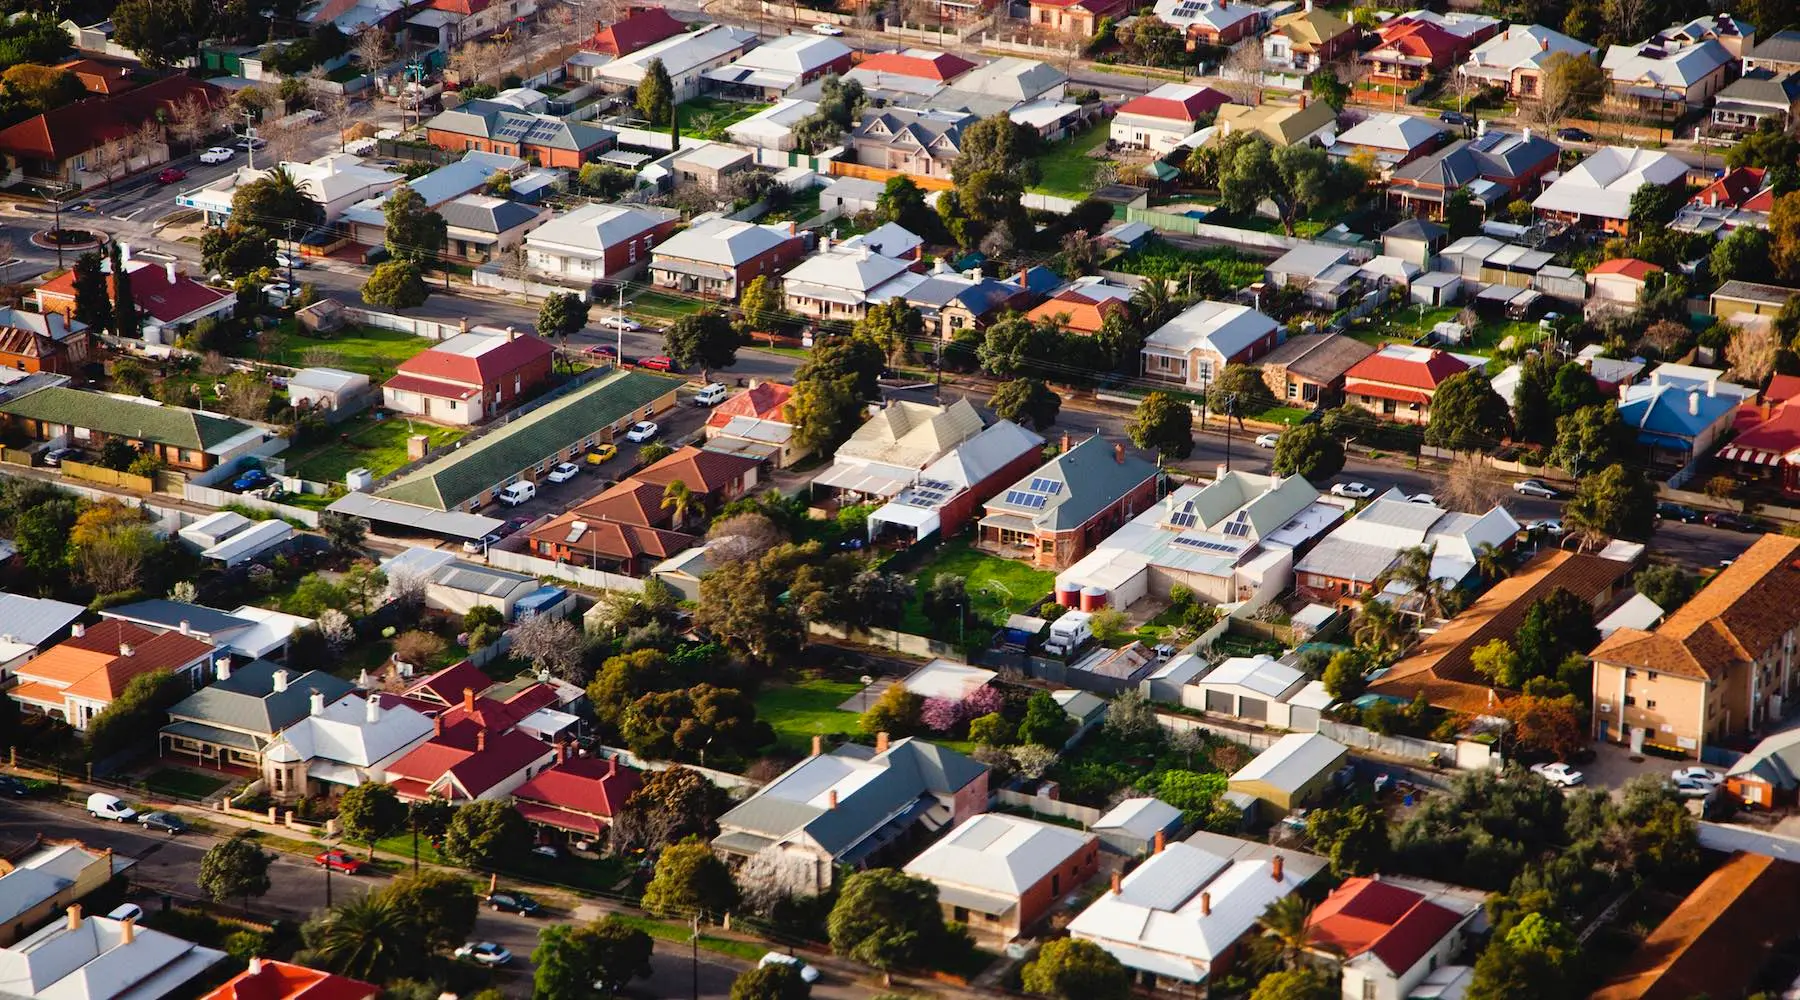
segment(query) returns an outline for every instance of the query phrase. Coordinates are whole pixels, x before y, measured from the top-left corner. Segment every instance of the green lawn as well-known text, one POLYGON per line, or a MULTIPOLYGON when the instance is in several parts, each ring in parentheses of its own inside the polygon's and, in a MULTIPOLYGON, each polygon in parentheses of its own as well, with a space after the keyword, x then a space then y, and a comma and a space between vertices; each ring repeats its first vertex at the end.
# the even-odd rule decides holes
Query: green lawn
POLYGON ((1216 248, 1202 251, 1190 250, 1153 238, 1142 246, 1112 261, 1110 265, 1112 269, 1144 276, 1182 281, 1189 271, 1210 272, 1227 288, 1240 289, 1263 279, 1265 267, 1261 261, 1245 256, 1227 248, 1216 248))
MULTIPOLYGON (((1015 560, 999 558, 976 550, 964 539, 945 543, 914 575, 918 591, 922 592, 938 574, 947 573, 964 577, 972 605, 972 618, 999 626, 1009 614, 1024 611, 1049 593, 1054 585, 1055 575, 1015 560)), ((933 635, 933 624, 924 614, 921 598, 916 595, 905 611, 901 630, 916 634, 933 635)))
MULTIPOLYGON (((628 914, 612 914, 614 918, 634 928, 642 930, 652 937, 685 944, 692 939, 692 931, 688 925, 661 921, 647 917, 628 914)), ((768 950, 767 946, 757 943, 718 937, 702 933, 699 940, 700 948, 751 962, 759 960, 768 950)))
POLYGON ((771 106, 765 103, 749 103, 726 100, 714 97, 697 97, 679 105, 679 119, 683 134, 711 140, 722 140, 726 138, 725 129, 731 125, 757 114, 771 106))
POLYGON ((1054 145, 1049 151, 1035 159, 1041 171, 1040 183, 1031 189, 1036 192, 1079 200, 1084 199, 1094 188, 1094 177, 1100 161, 1088 155, 1090 151, 1105 144, 1109 132, 1105 127, 1095 126, 1084 133, 1054 145))
POLYGON ((148 775, 145 780, 146 787, 154 795, 190 799, 204 799, 230 784, 230 779, 212 776, 181 768, 162 768, 148 775))
POLYGON ((858 683, 818 679, 779 687, 765 687, 754 700, 757 718, 770 724, 776 733, 779 749, 794 753, 803 753, 809 751, 812 736, 859 731, 857 715, 838 710, 838 706, 855 695, 862 688, 858 683))
MULTIPOLYGON (((1420 309, 1415 305, 1397 309, 1385 315, 1377 314, 1366 323, 1350 325, 1350 333, 1358 339, 1375 344, 1401 339, 1410 341, 1428 333, 1440 322, 1454 321, 1462 310, 1458 307, 1447 307, 1420 309)), ((1484 316, 1477 325, 1472 340, 1456 347, 1457 351, 1486 355, 1494 354, 1507 337, 1513 337, 1515 348, 1536 343, 1543 338, 1535 320, 1513 320, 1484 316)))
MULTIPOLYGON (((372 377, 389 375, 403 362, 431 346, 431 340, 398 331, 358 326, 347 326, 327 337, 318 337, 297 333, 291 321, 283 324, 280 350, 264 360, 298 367, 321 365, 366 374, 372 377)), ((255 341, 246 341, 242 353, 253 354, 258 349, 255 341)))
POLYGON ((342 483, 346 472, 353 468, 367 467, 378 479, 407 464, 407 439, 414 434, 427 434, 430 449, 447 445, 463 437, 466 430, 445 428, 397 417, 377 421, 365 413, 334 428, 337 436, 332 440, 286 454, 288 474, 321 483, 342 483))
POLYGON ((1291 426, 1299 423, 1311 411, 1301 408, 1277 405, 1255 415, 1255 419, 1271 422, 1287 424, 1291 426))
POLYGON ((786 221, 801 223, 806 222, 820 213, 820 196, 822 189, 816 187, 794 196, 786 207, 769 213, 757 221, 764 223, 772 223, 786 221))
POLYGON ((636 318, 646 318, 665 321, 672 321, 701 311, 706 305, 701 301, 683 298, 654 291, 648 291, 640 294, 629 303, 629 312, 636 318))

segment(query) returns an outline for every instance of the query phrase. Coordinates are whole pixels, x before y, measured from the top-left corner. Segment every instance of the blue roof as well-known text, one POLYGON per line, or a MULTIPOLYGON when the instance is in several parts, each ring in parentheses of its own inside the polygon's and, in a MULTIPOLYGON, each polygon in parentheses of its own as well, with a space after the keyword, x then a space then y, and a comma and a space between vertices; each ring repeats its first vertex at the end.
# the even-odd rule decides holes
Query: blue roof
POLYGON ((408 182, 410 186, 428 206, 439 206, 457 197, 482 188, 488 178, 498 171, 496 167, 480 160, 466 159, 448 164, 408 182))
POLYGON ((1016 286, 992 279, 986 279, 981 282, 967 288, 954 297, 973 313, 979 316, 1004 303, 1020 291, 1016 286))
POLYGON ((1652 385, 1632 386, 1617 406, 1622 421, 1642 434, 1659 435, 1685 439, 1687 444, 1721 420, 1729 418, 1741 400, 1734 394, 1712 394, 1670 385, 1652 385))
POLYGON ((1031 267, 1026 273, 1026 289, 1034 293, 1043 294, 1049 294, 1057 290, 1065 283, 1065 279, 1055 271, 1042 265, 1031 267))

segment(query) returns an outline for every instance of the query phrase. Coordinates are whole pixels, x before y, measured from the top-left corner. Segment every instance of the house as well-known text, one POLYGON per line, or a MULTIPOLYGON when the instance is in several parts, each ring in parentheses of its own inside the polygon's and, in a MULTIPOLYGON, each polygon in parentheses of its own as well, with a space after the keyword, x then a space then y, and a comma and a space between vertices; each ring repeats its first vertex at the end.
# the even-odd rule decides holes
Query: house
POLYGON ((1773 207, 1774 192, 1765 167, 1739 167, 1730 169, 1692 197, 1678 213, 1670 228, 1684 231, 1713 233, 1722 237, 1740 226, 1767 228, 1769 214, 1773 207))
POLYGON ((159 633, 175 632, 198 639, 210 645, 229 650, 238 639, 251 631, 256 622, 201 605, 173 600, 152 599, 128 604, 116 605, 101 612, 103 619, 122 621, 159 633))
POLYGON ((869 54, 844 76, 845 81, 855 80, 868 91, 900 92, 925 97, 935 94, 957 78, 974 69, 978 64, 960 55, 915 48, 891 52, 878 52, 869 54))
POLYGON ((89 338, 85 326, 60 313, 35 313, 3 307, 0 311, 0 369, 31 374, 44 373, 73 376, 86 364, 89 348, 89 338))
POLYGON ((1772 122, 1778 130, 1787 131, 1800 116, 1800 71, 1779 74, 1766 70, 1754 70, 1727 84, 1716 93, 1711 118, 1714 129, 1724 132, 1750 132, 1760 128, 1764 121, 1772 122))
POLYGON ((1706 107, 1711 98, 1724 87, 1735 68, 1733 55, 1716 40, 1687 41, 1664 32, 1636 45, 1611 45, 1601 61, 1609 86, 1602 104, 1616 113, 1663 121, 1669 120, 1706 107))
POLYGON ((1296 733, 1286 734, 1228 778, 1229 791, 1253 797, 1270 817, 1279 818, 1299 808, 1316 803, 1332 784, 1337 772, 1348 762, 1348 747, 1318 733, 1296 733))
POLYGON ((0 403, 0 412, 7 425, 19 429, 33 440, 47 441, 64 437, 76 446, 97 449, 108 439, 120 439, 155 454, 173 468, 201 472, 245 455, 265 442, 265 431, 236 420, 131 397, 51 386, 0 403))
POLYGON ((834 454, 834 465, 811 482, 815 491, 821 486, 858 497, 892 498, 918 479, 921 471, 985 429, 981 416, 966 399, 959 399, 945 407, 896 399, 875 411, 834 454))
POLYGON ((980 65, 952 81, 943 96, 953 103, 982 97, 1008 108, 1038 100, 1061 100, 1070 76, 1048 62, 1014 57, 1001 57, 980 65))
POLYGON ((1780 73, 1790 73, 1800 71, 1800 30, 1788 29, 1778 31, 1755 41, 1750 50, 1741 56, 1744 72, 1765 71, 1780 73))
POLYGON ((223 951, 203 947, 160 931, 136 926, 136 916, 122 919, 83 915, 80 904, 69 905, 66 916, 0 950, 0 983, 5 983, 8 995, 23 1000, 52 1000, 72 996, 90 1000, 154 1000, 181 993, 182 988, 226 957, 223 951))
POLYGON ((477 695, 472 689, 465 689, 462 701, 433 718, 433 735, 385 768, 389 783, 402 800, 413 802, 441 799, 454 805, 474 801, 501 800, 556 761, 558 750, 515 728, 531 712, 515 704, 477 695))
POLYGON ((815 736, 812 754, 759 789, 721 817, 712 849, 735 867, 758 855, 772 860, 774 871, 758 870, 759 877, 773 878, 789 890, 810 895, 827 890, 836 880, 840 868, 859 869, 878 866, 886 859, 908 856, 919 843, 984 813, 988 804, 988 768, 956 751, 911 737, 892 742, 882 732, 873 748, 849 742, 826 754, 815 736))
MULTIPOLYGON (((1005 281, 983 277, 973 270, 968 275, 956 274, 941 257, 930 274, 905 292, 903 299, 920 312, 926 334, 947 342, 965 331, 980 331, 1007 313, 1014 312, 1036 297, 1015 278, 1005 281)), ((858 236, 847 242, 846 246, 864 237, 858 236)))
POLYGON ((1363 279, 1360 266, 1352 263, 1350 251, 1325 245, 1313 244, 1291 249, 1265 268, 1265 279, 1272 287, 1300 289, 1306 302, 1318 308, 1334 310, 1343 307, 1358 290, 1363 279))
POLYGON ((1617 402, 1618 414, 1626 427, 1635 431, 1635 438, 1649 462, 1657 466, 1680 468, 1711 452, 1732 427, 1740 399, 1735 393, 1720 393, 1715 382, 1699 387, 1671 383, 1663 372, 1653 370, 1650 381, 1623 387, 1617 402))
POLYGON ((105 96, 120 94, 136 87, 138 83, 129 67, 87 58, 81 58, 57 64, 54 68, 72 74, 87 93, 105 96))
POLYGON ((34 927, 104 887, 136 865, 136 859, 116 854, 113 849, 91 849, 78 840, 51 840, 39 832, 28 846, 0 862, 0 946, 10 945, 23 935, 27 927, 34 927))
POLYGON ((1099 840, 1103 847, 1131 857, 1140 857, 1150 852, 1158 841, 1171 841, 1184 824, 1182 810, 1153 797, 1135 797, 1122 800, 1088 828, 1099 840))
POLYGON ((1059 603, 1074 605, 1084 593, 1117 608, 1131 607, 1148 594, 1164 599, 1177 583, 1188 588, 1200 600, 1217 604, 1245 601, 1256 607, 1291 588, 1294 554, 1305 549, 1344 516, 1344 506, 1321 501, 1320 494, 1300 476, 1274 477, 1239 471, 1220 472, 1209 485, 1182 485, 1111 535, 1091 553, 1058 575, 1055 592, 1059 603))
POLYGON ((1800 378, 1788 375, 1774 375, 1763 393, 1761 403, 1746 399, 1741 403, 1734 421, 1734 434, 1728 445, 1718 453, 1718 458, 1733 465, 1735 473, 1747 481, 1768 480, 1789 496, 1800 495, 1800 401, 1800 378))
POLYGON ((179 206, 200 210, 209 224, 223 226, 232 215, 235 193, 241 188, 269 178, 277 171, 287 174, 307 197, 319 206, 326 222, 339 222, 356 207, 386 194, 406 180, 404 175, 384 168, 348 152, 326 154, 310 162, 282 161, 266 169, 254 169, 244 166, 210 183, 180 193, 175 200, 179 206))
POLYGON ((1218 112, 1219 135, 1227 135, 1237 131, 1249 131, 1261 136, 1273 145, 1282 147, 1300 145, 1314 139, 1325 141, 1335 130, 1337 117, 1328 104, 1308 102, 1307 94, 1302 93, 1294 105, 1267 103, 1255 106, 1233 104, 1222 106, 1218 112))
POLYGON ((317 412, 330 420, 345 418, 367 408, 373 402, 374 392, 369 375, 328 367, 307 367, 299 370, 287 378, 290 403, 296 410, 317 412))
MULTIPOLYGON (((1402 211, 1442 221, 1449 196, 1466 188, 1472 202, 1494 213, 1511 203, 1531 195, 1542 178, 1557 166, 1560 150, 1557 144, 1527 128, 1516 134, 1489 128, 1483 119, 1474 140, 1459 139, 1438 150, 1412 160, 1394 170, 1387 187, 1389 199, 1402 211)), ((1428 261, 1414 261, 1424 267, 1428 261)))
POLYGON ((727 64, 704 72, 701 77, 721 96, 772 102, 782 99, 803 85, 830 75, 844 73, 852 67, 852 49, 836 38, 810 33, 783 35, 754 48, 727 64))
POLYGON ((39 654, 55 640, 62 639, 86 611, 81 606, 45 598, 30 597, 8 592, 0 592, 0 684, 11 677, 15 667, 39 654))
POLYGON ((1470 368, 1472 363, 1462 357, 1439 349, 1390 344, 1354 364, 1346 371, 1344 388, 1346 404, 1358 406, 1389 420, 1418 424, 1428 423, 1430 402, 1438 387, 1446 379, 1470 368))
POLYGON ((642 372, 613 370, 540 405, 474 441, 444 455, 376 491, 375 497, 430 510, 475 510, 491 502, 495 493, 520 478, 533 479, 556 463, 578 457, 596 445, 621 438, 632 423, 666 411, 675 405, 676 381, 642 372))
POLYGON ((687 487, 705 509, 715 510, 734 499, 747 495, 757 482, 760 460, 751 457, 686 446, 530 532, 530 550, 544 558, 640 578, 661 562, 698 543, 700 539, 683 531, 692 524, 674 523, 672 513, 664 503, 667 490, 677 481, 687 487))
POLYGON ((1729 566, 1724 568, 1690 601, 1667 616, 1654 630, 1620 629, 1602 641, 1588 656, 1593 663, 1594 732, 1597 738, 1615 743, 1650 744, 1697 758, 1707 743, 1763 729, 1795 694, 1796 639, 1800 637, 1800 606, 1792 598, 1800 584, 1800 539, 1763 534, 1729 566))
POLYGON ((1456 895, 1424 893, 1379 877, 1350 877, 1314 908, 1307 921, 1307 952, 1341 969, 1343 1000, 1407 1000, 1430 973, 1454 963, 1466 947, 1466 939, 1482 907, 1456 895))
POLYGON ((1665 272, 1660 266, 1634 258, 1614 258, 1602 262, 1588 271, 1586 277, 1588 296, 1584 308, 1585 315, 1590 318, 1609 311, 1630 312, 1637 308, 1654 276, 1665 272))
POLYGON ((1025 314, 1032 322, 1052 321, 1066 331, 1093 335, 1099 333, 1104 326, 1106 317, 1113 314, 1129 315, 1129 302, 1136 289, 1115 282, 1107 277, 1097 275, 1077 278, 1025 314))
POLYGON ((693 185, 705 191, 717 194, 723 191, 731 176, 752 169, 756 153, 752 150, 715 142, 705 142, 695 146, 691 146, 674 155, 668 162, 669 173, 676 185, 693 185))
POLYGON ((533 334, 478 330, 452 336, 402 362, 382 388, 383 404, 390 410, 454 426, 469 426, 484 422, 539 392, 550 379, 554 347, 533 334))
MULTIPOLYGON (((228 657, 218 657, 211 668, 214 679, 169 710, 170 722, 159 731, 158 751, 169 756, 191 757, 196 766, 216 767, 231 766, 263 771, 266 753, 282 731, 308 717, 315 693, 324 705, 351 695, 353 685, 324 671, 293 669, 262 659, 235 668, 228 657)), ((304 787, 291 789, 293 796, 305 794, 304 787)))
POLYGON ((1776 316, 1792 295, 1800 294, 1799 290, 1776 285, 1733 280, 1720 285, 1708 298, 1708 312, 1719 319, 1740 322, 1733 318, 1743 316, 1776 316))
POLYGON ((1515 573, 1499 581, 1434 632, 1426 636, 1369 687, 1369 691, 1387 698, 1408 702, 1422 695, 1430 704, 1451 711, 1475 715, 1492 714, 1497 704, 1512 694, 1474 671, 1473 653, 1495 639, 1511 642, 1534 603, 1560 589, 1599 609, 1614 599, 1632 567, 1628 562, 1562 550, 1548 550, 1537 555, 1515 573))
POLYGON ((1115 871, 1111 887, 1073 919, 1067 927, 1071 937, 1097 944, 1124 964, 1138 986, 1179 990, 1207 981, 1231 968, 1242 955, 1241 945, 1271 904, 1292 894, 1325 867, 1322 859, 1233 838, 1199 834, 1190 842, 1169 844, 1123 877, 1115 871))
MULTIPOLYGON (((203 318, 228 314, 235 308, 236 298, 231 291, 212 287, 185 276, 175 262, 161 263, 130 259, 128 251, 121 251, 122 261, 134 301, 147 327, 160 327, 171 330, 187 327, 203 318)), ((71 268, 34 289, 38 312, 59 314, 72 323, 75 304, 74 272, 71 268)), ((116 293, 116 278, 111 274, 110 262, 104 262, 109 300, 116 293)))
POLYGON ((807 236, 798 233, 792 223, 759 225, 719 217, 698 222, 666 240, 653 251, 650 272, 654 285, 735 301, 750 282, 761 276, 777 276, 807 253, 807 236))
POLYGON ((1162 85, 1146 94, 1130 99, 1119 107, 1110 127, 1110 137, 1114 143, 1146 149, 1158 154, 1171 152, 1185 139, 1213 120, 1219 108, 1231 101, 1231 96, 1209 87, 1170 83, 1162 85))
POLYGON ((1452 71, 1467 59, 1473 48, 1499 32, 1502 23, 1495 18, 1460 12, 1440 15, 1428 10, 1416 10, 1391 18, 1376 29, 1377 45, 1362 53, 1359 59, 1369 66, 1369 78, 1373 83, 1410 86, 1429 77, 1452 71))
POLYGON ((1045 439, 1003 418, 957 445, 950 452, 925 467, 887 503, 869 515, 867 526, 870 542, 893 536, 913 544, 935 533, 941 538, 955 537, 985 502, 1040 464, 1045 439))
POLYGON ((786 152, 796 148, 793 127, 813 115, 819 107, 815 101, 783 98, 769 107, 726 127, 726 136, 732 142, 740 146, 786 152))
POLYGON ((1183 684, 1180 701, 1186 707, 1265 727, 1304 733, 1317 732, 1322 711, 1334 701, 1320 683, 1290 663, 1264 655, 1228 657, 1183 684))
POLYGON ((851 151, 857 164, 922 177, 949 178, 952 165, 960 154, 962 129, 974 123, 978 117, 967 112, 950 110, 911 110, 891 107, 865 111, 850 137, 851 151))
POLYGON ((1029 23, 1037 29, 1078 36, 1085 41, 1096 33, 1100 19, 1108 17, 1117 18, 1131 10, 1130 5, 1123 0, 1032 0, 1029 6, 1029 23))
POLYGON ((494 608, 509 622, 515 618, 521 605, 547 589, 551 595, 562 593, 556 588, 541 588, 537 578, 457 559, 450 550, 409 547, 396 556, 383 560, 382 567, 389 579, 415 578, 424 581, 425 607, 461 616, 479 605, 494 608))
POLYGON ((1099 841, 1095 834, 1001 813, 985 813, 967 820, 905 865, 906 874, 935 884, 945 920, 963 923, 977 939, 1001 946, 1031 931, 1069 893, 1079 888, 1098 871, 1099 841))
POLYGON ((574 279, 583 283, 635 275, 649 263, 652 247, 674 233, 681 219, 678 213, 649 206, 588 204, 551 219, 530 233, 524 241, 528 269, 537 274, 555 278, 574 279))
POLYGON ((308 714, 278 733, 263 752, 262 776, 271 795, 281 802, 323 794, 332 795, 363 784, 387 782, 387 767, 434 734, 434 722, 412 706, 399 704, 383 707, 379 696, 349 693, 332 700, 316 687, 309 691, 308 714))
POLYGON ((381 991, 379 986, 294 964, 266 958, 252 958, 247 969, 206 995, 200 1000, 374 1000, 381 991))
POLYGON ((1039 568, 1058 570, 1071 566, 1134 516, 1155 504, 1162 470, 1153 462, 1126 452, 1125 446, 1092 436, 1057 455, 984 505, 984 515, 979 522, 978 546, 1010 557, 1023 558, 1039 568))
POLYGON ((437 208, 447 227, 445 253, 450 257, 473 263, 484 263, 512 252, 520 245, 527 234, 550 218, 550 210, 507 199, 485 195, 473 194, 457 198, 437 208))
MULTIPOLYGON (((1402 220, 1382 233, 1382 255, 1409 262, 1428 270, 1434 266, 1438 254, 1445 246, 1448 230, 1442 226, 1418 217, 1402 220)), ((1430 157, 1408 165, 1407 171, 1418 171, 1420 164, 1428 162, 1430 157)), ((1396 173, 1395 181, 1401 181, 1400 174, 1396 173)))
POLYGON ((1543 217, 1626 235, 1630 228, 1630 206, 1633 195, 1645 184, 1675 186, 1685 184, 1688 166, 1670 153, 1635 148, 1609 146, 1598 149, 1575 167, 1565 172, 1532 202, 1535 211, 1543 217))
POLYGON ((1323 404, 1328 405, 1341 397, 1348 370, 1376 351, 1373 346, 1342 333, 1295 335, 1263 357, 1261 363, 1262 379, 1276 399, 1291 405, 1314 407, 1323 404))
MULTIPOLYGON (((880 256, 908 262, 915 271, 921 270, 920 263, 923 255, 924 239, 894 222, 885 222, 866 232, 859 233, 842 241, 838 246, 846 252, 865 248, 880 256)), ((949 268, 945 266, 938 273, 942 273, 949 268)))
POLYGON ((1274 349, 1280 332, 1277 322, 1250 307, 1215 301, 1201 301, 1184 310, 1143 340, 1141 373, 1145 378, 1168 381, 1201 393, 1229 365, 1250 362, 1274 349))
POLYGON ((447 51, 463 44, 495 34, 516 24, 530 21, 537 11, 537 0, 429 0, 418 13, 412 15, 406 22, 414 37, 422 43, 447 51))
POLYGON ((556 762, 513 790, 514 809, 530 824, 567 835, 574 840, 592 842, 599 840, 630 798, 643 785, 638 771, 620 767, 617 756, 603 759, 589 756, 574 756, 563 744, 558 744, 556 762))
POLYGON ((1183 32, 1189 52, 1201 47, 1231 47, 1261 31, 1267 24, 1267 10, 1253 3, 1228 0, 1156 0, 1153 10, 1157 19, 1183 32))
POLYGON ((1753 994, 1759 983, 1769 982, 1767 965, 1798 929, 1794 910, 1785 903, 1800 891, 1800 865, 1762 855, 1738 851, 1714 871, 1645 938, 1619 971, 1589 996, 1593 1000, 1681 1000, 1702 995, 1723 997, 1753 994))
POLYGON ((1598 53, 1595 47, 1548 28, 1537 25, 1514 25, 1473 48, 1467 61, 1459 65, 1458 72, 1482 85, 1504 88, 1507 97, 1517 100, 1535 100, 1542 92, 1542 79, 1550 62, 1559 55, 1581 58, 1592 58, 1598 53))
POLYGON ((592 38, 582 47, 586 50, 617 58, 628 55, 650 45, 684 33, 689 26, 669 14, 662 5, 629 7, 624 18, 604 26, 598 26, 592 38))
POLYGON ((877 253, 866 243, 856 247, 833 247, 828 237, 821 238, 819 250, 789 271, 782 282, 787 311, 818 318, 854 322, 866 316, 869 306, 900 297, 926 279, 912 271, 913 261, 896 259, 877 253))
POLYGON ((120 696, 135 677, 167 670, 197 687, 214 649, 196 638, 171 632, 160 634, 127 622, 104 621, 91 627, 73 626, 71 636, 39 655, 12 668, 16 684, 5 692, 23 712, 56 716, 78 730, 85 730, 91 720, 120 696))
POLYGON ((1383 176, 1434 150, 1448 138, 1448 134, 1438 122, 1411 115, 1384 113, 1371 113, 1362 120, 1339 134, 1328 150, 1333 157, 1341 159, 1371 159, 1383 176))
POLYGON ((669 75, 673 88, 672 99, 679 104, 700 95, 706 85, 704 74, 709 70, 725 65, 754 48, 761 39, 755 31, 716 23, 706 25, 694 31, 677 34, 622 55, 598 68, 595 73, 600 81, 616 91, 634 88, 641 82, 650 63, 659 60, 669 75))
MULTIPOLYGON (((1511 546, 1521 527, 1502 505, 1479 515, 1448 511, 1432 503, 1411 501, 1399 490, 1389 490, 1342 523, 1296 562, 1294 569, 1303 593, 1323 603, 1348 604, 1368 596, 1373 581, 1391 567, 1404 549, 1422 547, 1432 550, 1432 579, 1458 587, 1475 572, 1478 556, 1487 545, 1502 551, 1511 546)), ((1403 599, 1407 593, 1396 584, 1390 584, 1383 596, 1403 599)))
POLYGON ((184 105, 222 106, 229 95, 218 87, 178 73, 119 93, 91 97, 27 118, 0 131, 0 177, 7 185, 72 186, 81 191, 169 161, 172 153, 159 128, 146 130, 144 126, 184 105))
POLYGON ((1309 0, 1303 9, 1274 19, 1272 30, 1262 38, 1264 61, 1269 72, 1284 75, 1306 76, 1355 48, 1359 33, 1351 23, 1321 7, 1316 9, 1309 0))
POLYGON ((1773 810, 1794 804, 1800 787, 1800 730, 1785 730, 1764 738, 1748 753, 1738 759, 1727 772, 1724 783, 1727 790, 1746 805, 1773 810))
POLYGON ((786 414, 787 402, 792 393, 792 386, 755 379, 748 388, 714 407, 703 430, 706 449, 771 461, 776 469, 786 468, 812 452, 797 443, 786 414))
POLYGON ((437 148, 452 151, 478 151, 514 156, 548 167, 576 169, 600 153, 610 149, 616 137, 610 130, 541 113, 527 112, 500 100, 476 99, 440 113, 425 123, 428 142, 437 148))
MULTIPOLYGON (((509 183, 522 179, 527 167, 526 161, 515 156, 472 150, 459 159, 404 182, 431 209, 443 213, 446 208, 467 196, 481 196, 495 178, 506 177, 509 183)), ((354 241, 369 246, 381 245, 385 241, 386 231, 385 204, 392 191, 385 190, 377 195, 351 205, 337 220, 339 229, 346 230, 354 241)), ((508 203, 514 207, 506 211, 531 211, 524 203, 508 203)), ((518 216, 504 219, 510 227, 522 221, 518 216)), ((530 214, 534 220, 540 217, 536 211, 530 214)), ((507 241, 508 249, 516 241, 507 241)))

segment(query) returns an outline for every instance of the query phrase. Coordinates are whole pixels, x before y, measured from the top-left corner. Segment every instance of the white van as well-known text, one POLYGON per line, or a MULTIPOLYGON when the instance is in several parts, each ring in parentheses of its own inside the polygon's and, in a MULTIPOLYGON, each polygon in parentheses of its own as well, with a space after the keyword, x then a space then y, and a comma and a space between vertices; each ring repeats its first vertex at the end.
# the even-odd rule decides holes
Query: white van
POLYGON ((703 387, 695 397, 694 404, 701 407, 712 407, 726 400, 729 394, 726 386, 721 383, 713 382, 703 387))
POLYGON ((534 483, 526 481, 512 483, 500 491, 497 497, 500 503, 507 506, 517 506, 534 498, 537 492, 534 483))
POLYGON ((121 920, 130 919, 136 922, 142 922, 145 913, 138 905, 131 903, 125 903, 110 911, 107 915, 110 919, 121 920))
POLYGON ((115 820, 119 822, 128 822, 134 820, 137 815, 136 811, 125 804, 120 798, 107 793, 97 792, 90 794, 87 800, 87 811, 95 818, 115 820))

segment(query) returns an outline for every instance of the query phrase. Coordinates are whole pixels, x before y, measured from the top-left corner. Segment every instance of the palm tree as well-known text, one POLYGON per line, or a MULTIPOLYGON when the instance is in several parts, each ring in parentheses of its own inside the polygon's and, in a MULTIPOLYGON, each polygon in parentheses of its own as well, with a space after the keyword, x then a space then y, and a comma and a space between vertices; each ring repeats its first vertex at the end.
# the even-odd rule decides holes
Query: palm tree
POLYGON ((1308 925, 1313 905, 1299 895, 1291 894, 1272 902, 1259 920, 1263 933, 1251 944, 1254 959, 1259 966, 1270 971, 1295 967, 1306 947, 1310 935, 1308 925))
POLYGON ((1475 563, 1477 571, 1484 583, 1496 581, 1508 575, 1507 568, 1506 554, 1491 542, 1482 542, 1474 551, 1475 563))
POLYGON ((669 483, 665 488, 661 504, 662 509, 671 511, 673 520, 677 527, 685 525, 689 519, 700 511, 704 502, 704 498, 690 489, 683 481, 676 480, 669 483))
POLYGON ((412 915, 402 912, 379 894, 372 894, 336 906, 304 929, 305 939, 313 959, 333 972, 364 981, 385 982, 418 964, 419 935, 412 925, 412 915))
POLYGON ((1147 330, 1153 330, 1163 325, 1172 315, 1175 306, 1168 282, 1159 278, 1150 278, 1142 283, 1133 294, 1128 303, 1142 327, 1147 330))
POLYGON ((1448 588, 1431 570, 1436 548, 1431 547, 1417 546, 1401 550, 1395 562, 1376 578, 1374 586, 1378 592, 1391 583, 1400 583, 1410 590, 1409 599, 1417 602, 1421 615, 1443 617, 1448 588))
POLYGON ((1353 636, 1356 643, 1383 652, 1397 644, 1406 631, 1406 625, 1389 601, 1371 598, 1362 605, 1353 628, 1353 636))

